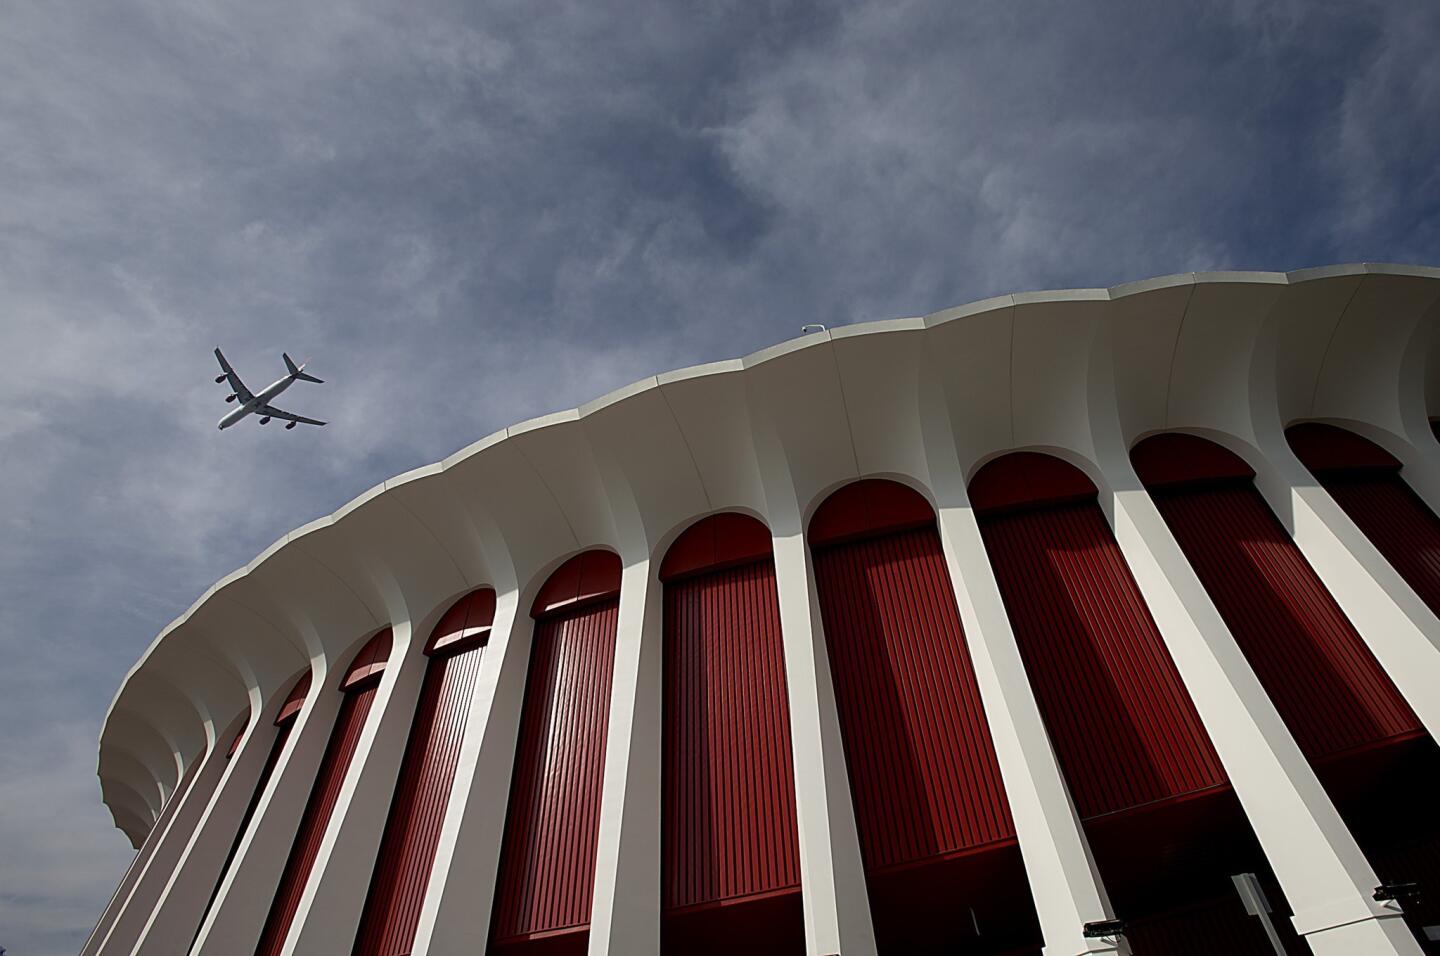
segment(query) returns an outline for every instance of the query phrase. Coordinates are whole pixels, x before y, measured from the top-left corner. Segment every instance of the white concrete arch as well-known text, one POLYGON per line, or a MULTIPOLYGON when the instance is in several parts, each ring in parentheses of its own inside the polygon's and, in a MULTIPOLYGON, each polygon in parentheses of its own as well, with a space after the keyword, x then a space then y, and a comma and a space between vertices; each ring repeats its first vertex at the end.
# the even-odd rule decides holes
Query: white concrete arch
POLYGON ((493 556, 495 580, 519 587, 557 553, 580 548, 584 545, 570 526, 539 475, 521 452, 500 433, 475 445, 469 458, 446 460, 445 478, 457 500, 463 501, 473 522, 486 534, 482 540, 486 556, 493 556))
POLYGON ((125 834, 134 848, 138 850, 150 832, 156 815, 152 806, 133 786, 116 777, 112 777, 101 781, 101 793, 117 825, 125 834))
POLYGON ((151 825, 149 821, 137 813, 126 808, 122 802, 112 807, 112 819, 117 827, 126 837, 133 849, 138 852, 151 825))
POLYGON ((775 536, 803 536, 804 508, 837 479, 860 478, 839 369, 828 333, 820 333, 767 349, 745 360, 746 401, 768 522, 775 536))
POLYGON ((126 686, 126 699, 120 703, 121 712, 133 714, 143 713, 145 719, 174 756, 178 773, 182 774, 190 761, 210 744, 213 731, 207 726, 208 722, 170 679, 163 658, 174 654, 167 647, 165 655, 157 655, 156 666, 149 667, 126 686))
POLYGON ((251 708, 248 688, 233 668, 224 663, 216 649, 201 643, 202 635, 197 633, 189 636, 186 646, 163 662, 165 676, 176 689, 184 694, 201 722, 210 725, 217 731, 221 730, 239 714, 248 714, 251 708))
POLYGON ((112 713, 105 729, 113 745, 107 747, 107 738, 102 736, 98 772, 102 780, 114 774, 145 796, 157 817, 161 806, 173 790, 180 776, 180 757, 155 728, 148 717, 129 710, 117 710, 112 713))
POLYGON ((676 424, 687 455, 693 462, 708 509, 735 508, 749 509, 758 515, 766 513, 765 499, 745 388, 742 362, 734 360, 656 376, 657 385, 676 424))
MULTIPOLYGON (((1343 311, 1331 335, 1318 368, 1312 402, 1307 417, 1351 418, 1371 422, 1393 432, 1403 431, 1403 402, 1423 403, 1423 364, 1407 367, 1405 359, 1422 321, 1432 316, 1440 291, 1433 279, 1440 276, 1440 270, 1431 275, 1400 274, 1384 267, 1370 267, 1343 311)), ((1433 337, 1433 328, 1423 330, 1425 341, 1433 337)))
POLYGON ((286 637, 298 641, 298 650, 310 659, 333 659, 361 634, 377 630, 390 622, 385 610, 371 595, 358 594, 350 583, 312 556, 313 552, 295 546, 276 550, 243 579, 244 590, 237 590, 236 599, 277 626, 286 637))
POLYGON ((664 394, 654 386, 596 408, 582 425, 597 462, 618 550, 622 555, 652 557, 662 537, 677 523, 696 513, 707 511, 711 504, 698 470, 664 394), (639 430, 633 426, 637 419, 648 424, 639 430))
POLYGON ((464 588, 466 582, 455 567, 433 543, 433 538, 418 525, 406 510, 388 500, 372 499, 364 515, 353 514, 326 529, 325 533, 307 536, 300 545, 319 563, 343 581, 348 589, 364 597, 365 605, 378 607, 377 615, 382 621, 411 620, 429 612, 445 595, 464 588), (384 547, 375 547, 376 540, 384 541, 384 547))
MULTIPOLYGON (((988 712, 1002 714, 1002 775, 1028 815, 1026 863, 1063 890, 1038 902, 1049 934, 1068 939, 1077 917, 1097 918, 1108 909, 1027 691, 965 487, 982 464, 1022 449, 1056 454, 1089 474, 1124 548, 1165 572, 1147 585, 1170 616, 1163 630, 1213 654, 1224 640, 1144 504, 1127 455, 1137 439, 1164 430, 1191 430, 1239 452, 1257 471, 1257 486, 1390 672, 1412 669, 1408 700, 1440 672, 1440 625, 1321 490, 1284 445, 1284 425, 1311 417, 1342 422, 1392 449, 1421 496, 1440 502, 1440 446, 1429 435, 1429 414, 1440 409, 1440 270, 1356 264, 1302 272, 1183 274, 1114 287, 1008 295, 922 317, 843 327, 779 344, 743 358, 649 377, 580 407, 510 426, 444 459, 389 480, 283 538, 211 588, 157 637, 117 692, 102 734, 100 774, 127 826, 155 818, 193 749, 243 710, 260 719, 308 664, 316 686, 254 828, 264 833, 234 869, 262 880, 261 858, 281 847, 333 718, 338 674, 364 638, 390 623, 396 631, 394 662, 350 797, 359 815, 380 813, 423 663, 418 645, 455 596, 491 582, 497 590, 498 617, 475 703, 477 735, 464 776, 485 795, 508 776, 531 632, 527 609, 541 583, 566 557, 595 546, 617 551, 625 568, 609 748, 635 775, 607 780, 602 880, 649 879, 649 790, 658 721, 658 560, 683 529, 707 514, 733 510, 755 515, 773 532, 789 668, 798 678, 792 712, 813 711, 817 721, 796 733, 821 783, 809 796, 807 930, 816 953, 872 949, 866 919, 835 904, 857 890, 858 861, 803 528, 814 509, 835 488, 861 477, 892 477, 922 491, 934 506, 988 712)), ((493 833, 471 794, 457 791, 444 860, 485 881, 493 833)), ((606 953, 652 935, 655 913, 628 913, 611 891, 598 892, 591 951, 606 953)), ((212 913, 209 952, 224 952, 226 933, 243 939, 257 902, 212 913)), ((421 937, 453 940, 466 914, 449 914, 430 907, 421 937)), ((350 904, 321 896, 301 934, 310 940, 350 904)), ((336 860, 364 861, 365 841, 335 836, 336 860)), ((1245 717, 1268 735, 1268 716, 1245 717)))
MULTIPOLYGON (((1265 851, 1296 911, 1295 925, 1317 951, 1344 951, 1358 947, 1394 952, 1414 946, 1392 913, 1368 897, 1375 877, 1172 537, 1129 464, 1127 451, 1143 437, 1164 432, 1189 432, 1209 438, 1238 453, 1257 470, 1257 485, 1283 500, 1289 485, 1260 447, 1281 440, 1278 391, 1285 382, 1295 405, 1306 384, 1303 359, 1319 372, 1317 339, 1333 334, 1330 322, 1300 321, 1315 303, 1286 301, 1289 290, 1271 282, 1273 294, 1245 303, 1235 301, 1237 289, 1198 285, 1176 338, 1161 427, 1135 428, 1156 418, 1130 410, 1131 435, 1122 427, 1112 429, 1104 461, 1115 482, 1111 520, 1123 550, 1265 851), (1285 347, 1277 347, 1281 322, 1289 322, 1285 347)), ((1122 367, 1118 374, 1137 381, 1136 369, 1122 367)), ((1347 287, 1352 298, 1360 282, 1347 287)), ((1103 402, 1091 405, 1100 414, 1103 402)))
POLYGON ((498 529, 486 515, 476 515, 466 499, 457 493, 457 479, 441 464, 434 464, 408 473, 386 483, 387 491, 435 540, 436 544, 451 561, 460 577, 469 585, 478 586, 484 582, 496 582, 496 589, 515 587, 515 579, 498 529))
POLYGON ((703 521, 723 514, 736 514, 756 520, 762 525, 766 525, 765 516, 750 509, 732 507, 709 510, 688 516, 673 525, 662 533, 656 541, 650 558, 657 570, 677 540, 691 528, 703 521))
POLYGON ((221 594, 219 599, 205 609, 210 615, 198 614, 193 618, 214 658, 233 674, 249 694, 258 691, 265 699, 289 686, 294 674, 309 667, 310 655, 303 650, 297 637, 289 637, 274 623, 228 594, 221 594))

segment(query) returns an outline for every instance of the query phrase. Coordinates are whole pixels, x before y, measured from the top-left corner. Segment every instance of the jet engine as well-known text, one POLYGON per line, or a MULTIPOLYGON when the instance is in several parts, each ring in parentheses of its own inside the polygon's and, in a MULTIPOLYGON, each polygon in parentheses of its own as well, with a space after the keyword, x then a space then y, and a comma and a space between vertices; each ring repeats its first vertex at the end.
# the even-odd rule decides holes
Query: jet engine
POLYGON ((232 393, 226 397, 225 401, 228 403, 235 401, 238 395, 232 393))
POLYGON ((223 374, 216 377, 214 381, 218 384, 223 383, 227 377, 223 374))
POLYGON ((286 424, 285 428, 288 430, 295 428, 297 423, 292 421, 286 424))
POLYGON ((268 423, 272 418, 269 416, 265 416, 259 419, 259 424, 263 425, 268 423))

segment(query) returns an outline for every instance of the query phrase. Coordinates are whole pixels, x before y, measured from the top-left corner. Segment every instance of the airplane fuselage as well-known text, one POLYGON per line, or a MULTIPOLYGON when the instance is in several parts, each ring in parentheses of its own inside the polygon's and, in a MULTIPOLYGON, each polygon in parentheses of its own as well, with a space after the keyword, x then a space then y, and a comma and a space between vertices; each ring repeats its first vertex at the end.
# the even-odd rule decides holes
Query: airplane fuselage
POLYGON ((288 375, 273 383, 254 395, 250 401, 242 404, 219 421, 218 427, 222 430, 237 423, 284 392, 297 378, 293 375, 288 375))

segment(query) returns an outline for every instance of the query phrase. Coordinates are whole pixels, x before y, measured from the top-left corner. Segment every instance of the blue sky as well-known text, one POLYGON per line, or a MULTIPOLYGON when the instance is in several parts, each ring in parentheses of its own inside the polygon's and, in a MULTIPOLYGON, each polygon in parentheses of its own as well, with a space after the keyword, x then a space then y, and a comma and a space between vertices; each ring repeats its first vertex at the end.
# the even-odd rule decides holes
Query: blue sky
POLYGON ((0 2, 0 655, 0 943, 15 956, 76 952, 132 853, 100 803, 94 752, 102 716, 124 672, 155 634, 213 582, 286 532, 395 473, 429 462, 513 421, 576 404, 649 373, 740 354, 794 335, 802 325, 914 315, 1007 291, 1101 285, 1186 270, 1295 268, 1346 261, 1440 262, 1440 6, 1419 2, 944 2, 481 2, 0 2), (283 405, 333 422, 324 430, 214 429, 225 409, 209 351, 219 344, 253 386, 280 374, 279 351, 310 357, 325 386, 296 386, 283 405))

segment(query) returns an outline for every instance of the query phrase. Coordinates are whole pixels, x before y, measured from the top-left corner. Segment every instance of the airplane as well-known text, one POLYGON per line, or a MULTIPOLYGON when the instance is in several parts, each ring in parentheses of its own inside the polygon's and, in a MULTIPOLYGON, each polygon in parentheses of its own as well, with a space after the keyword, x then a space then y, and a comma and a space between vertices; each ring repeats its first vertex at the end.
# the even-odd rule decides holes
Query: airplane
POLYGON ((218 428, 222 430, 235 424, 251 414, 260 415, 259 424, 267 424, 272 417, 287 420, 286 429, 292 429, 299 423, 324 426, 325 422, 292 414, 271 406, 269 402, 287 389, 294 381, 299 380, 320 384, 322 380, 304 372, 304 364, 298 365, 284 352, 282 356, 289 374, 271 384, 257 394, 250 392, 217 347, 214 351, 223 373, 215 378, 216 384, 228 382, 233 393, 226 397, 226 402, 240 401, 239 406, 219 421, 218 428))

